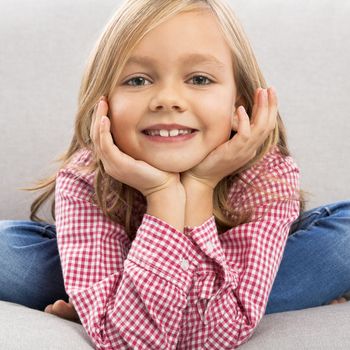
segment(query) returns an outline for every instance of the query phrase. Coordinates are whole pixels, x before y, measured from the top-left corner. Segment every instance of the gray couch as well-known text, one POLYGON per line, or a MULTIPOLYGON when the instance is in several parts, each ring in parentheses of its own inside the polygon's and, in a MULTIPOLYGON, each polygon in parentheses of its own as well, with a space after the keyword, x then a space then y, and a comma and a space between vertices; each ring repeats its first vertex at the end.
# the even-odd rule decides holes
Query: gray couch
MULTIPOLYGON (((52 160, 65 150, 72 136, 78 89, 83 68, 92 45, 119 2, 115 0, 74 0, 45 1, 41 0, 2 0, 0 16, 0 40, 1 44, 0 63, 0 128, 1 132, 0 145, 2 164, 0 219, 27 219, 33 195, 16 189, 30 184, 36 179, 50 174, 56 168, 52 160)), ((287 127, 290 149, 302 171, 302 188, 309 192, 307 209, 339 200, 350 199, 349 175, 350 171, 350 122, 350 68, 350 6, 347 0, 298 1, 292 0, 232 0, 233 5, 246 30, 268 83, 276 87, 281 113, 287 127)), ((245 350, 283 349, 350 349, 350 302, 264 316, 250 341, 240 347, 245 350)), ((0 350, 22 349, 50 350, 59 349, 92 349, 91 344, 81 325, 61 319, 49 314, 7 302, 0 302, 0 350)), ((41 213, 51 223, 48 205, 41 213)))

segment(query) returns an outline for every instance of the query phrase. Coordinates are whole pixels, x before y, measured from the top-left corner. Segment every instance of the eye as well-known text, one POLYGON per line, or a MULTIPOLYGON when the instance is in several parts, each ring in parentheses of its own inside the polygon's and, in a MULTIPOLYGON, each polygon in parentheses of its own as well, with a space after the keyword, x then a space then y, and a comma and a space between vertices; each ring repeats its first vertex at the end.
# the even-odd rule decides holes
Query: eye
POLYGON ((213 81, 209 78, 203 75, 196 75, 194 76, 189 80, 192 80, 197 78, 201 78, 202 79, 198 79, 196 80, 199 81, 199 82, 205 80, 209 81, 209 84, 193 84, 196 85, 208 85, 212 83, 213 81))
MULTIPOLYGON (((142 81, 149 81, 149 80, 142 76, 136 76, 124 82, 123 85, 134 86, 143 86, 146 84, 142 84, 142 81), (129 84, 129 82, 133 82, 136 84, 129 84)), ((208 85, 214 82, 212 80, 206 76, 202 75, 195 75, 189 80, 195 80, 200 83, 198 84, 193 84, 196 85, 208 85), (209 81, 209 83, 203 84, 203 81, 209 81)))
POLYGON ((143 80, 147 80, 147 79, 141 76, 137 76, 135 77, 134 77, 130 79, 125 82, 124 81, 124 85, 133 86, 142 86, 145 84, 139 84, 141 85, 137 84, 127 84, 130 82, 139 82, 143 80))

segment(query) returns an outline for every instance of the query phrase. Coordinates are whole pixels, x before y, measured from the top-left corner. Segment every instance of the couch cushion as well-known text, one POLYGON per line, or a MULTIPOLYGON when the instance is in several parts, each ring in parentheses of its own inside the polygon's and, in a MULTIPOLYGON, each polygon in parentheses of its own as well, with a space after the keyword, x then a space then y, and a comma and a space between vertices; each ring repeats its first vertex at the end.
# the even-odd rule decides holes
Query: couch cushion
POLYGON ((296 350, 339 350, 350 349, 350 302, 347 303, 323 306, 294 311, 270 314, 264 316, 250 340, 239 348, 243 350, 296 350))
MULTIPOLYGON (((251 339, 239 348, 243 350, 296 350, 350 349, 350 336, 349 332, 350 320, 350 303, 342 304, 330 305, 302 310, 271 314, 263 317, 251 339)), ((0 348, 8 350, 22 350, 26 349, 45 350, 92 350, 93 346, 82 326, 76 323, 64 320, 53 315, 12 303, 0 301, 0 348)))
POLYGON ((93 347, 88 336, 81 325, 74 322, 68 321, 47 313, 29 308, 24 306, 8 302, 0 301, 0 349, 13 350, 25 350, 29 349, 42 350, 91 350, 93 347))

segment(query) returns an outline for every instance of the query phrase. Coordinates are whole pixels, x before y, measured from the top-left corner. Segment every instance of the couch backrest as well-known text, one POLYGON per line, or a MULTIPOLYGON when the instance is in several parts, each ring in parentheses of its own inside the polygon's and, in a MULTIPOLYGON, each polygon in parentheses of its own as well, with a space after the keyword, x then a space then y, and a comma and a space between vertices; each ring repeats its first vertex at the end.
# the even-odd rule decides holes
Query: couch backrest
MULTIPOLYGON (((29 206, 35 195, 15 189, 29 185, 39 177, 43 177, 55 170, 55 164, 50 162, 61 154, 67 147, 72 136, 80 78, 89 53, 103 27, 120 2, 115 0, 74 0, 45 1, 41 0, 2 0, 0 15, 0 40, 1 44, 0 65, 0 122, 1 132, 0 145, 2 177, 0 184, 1 197, 0 208, 0 219, 27 219, 29 214, 29 206)), ((287 127, 290 149, 302 171, 302 188, 310 192, 308 207, 342 199, 350 198, 350 137, 350 20, 350 2, 345 0, 296 1, 292 0, 236 0, 231 2, 249 37, 268 84, 276 87, 280 103, 280 111, 287 127)), ((43 216, 50 220, 48 205, 43 216)))

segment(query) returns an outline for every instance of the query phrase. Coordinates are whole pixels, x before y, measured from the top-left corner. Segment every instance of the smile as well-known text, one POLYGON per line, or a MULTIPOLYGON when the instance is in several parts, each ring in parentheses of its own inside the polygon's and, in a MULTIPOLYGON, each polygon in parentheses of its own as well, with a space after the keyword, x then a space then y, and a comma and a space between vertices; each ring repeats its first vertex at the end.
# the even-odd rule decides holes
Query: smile
POLYGON ((145 130, 144 133, 151 136, 171 137, 172 137, 180 135, 190 134, 194 131, 189 129, 183 130, 175 129, 171 130, 167 130, 163 129, 161 130, 145 130))
POLYGON ((190 130, 146 130, 148 131, 143 131, 142 134, 149 140, 155 142, 177 142, 186 141, 191 139, 196 135, 198 131, 190 130))

